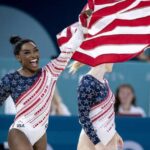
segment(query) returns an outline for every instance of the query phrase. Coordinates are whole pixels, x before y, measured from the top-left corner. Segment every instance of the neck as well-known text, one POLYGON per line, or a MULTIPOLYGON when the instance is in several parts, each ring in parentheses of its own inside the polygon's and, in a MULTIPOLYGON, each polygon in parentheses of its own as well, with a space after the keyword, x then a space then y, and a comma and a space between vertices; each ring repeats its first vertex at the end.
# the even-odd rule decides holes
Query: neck
POLYGON ((129 104, 125 104, 121 105, 121 106, 124 111, 129 111, 131 107, 131 105, 129 104))
POLYGON ((100 65, 102 66, 94 67, 90 70, 88 74, 90 74, 100 81, 103 81, 104 80, 104 76, 106 72, 105 66, 104 65, 100 65))
POLYGON ((28 69, 24 67, 22 68, 21 69, 20 67, 19 72, 22 76, 29 77, 33 76, 37 71, 33 71, 28 69))

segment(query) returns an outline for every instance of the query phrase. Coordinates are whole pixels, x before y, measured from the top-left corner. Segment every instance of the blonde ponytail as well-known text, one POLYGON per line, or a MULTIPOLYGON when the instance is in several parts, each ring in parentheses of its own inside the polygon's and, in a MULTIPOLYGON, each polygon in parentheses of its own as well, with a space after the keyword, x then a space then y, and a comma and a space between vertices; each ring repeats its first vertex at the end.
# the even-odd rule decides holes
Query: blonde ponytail
POLYGON ((81 63, 77 61, 74 61, 74 62, 70 64, 69 69, 70 67, 69 73, 75 74, 79 68, 80 68, 86 64, 81 63))

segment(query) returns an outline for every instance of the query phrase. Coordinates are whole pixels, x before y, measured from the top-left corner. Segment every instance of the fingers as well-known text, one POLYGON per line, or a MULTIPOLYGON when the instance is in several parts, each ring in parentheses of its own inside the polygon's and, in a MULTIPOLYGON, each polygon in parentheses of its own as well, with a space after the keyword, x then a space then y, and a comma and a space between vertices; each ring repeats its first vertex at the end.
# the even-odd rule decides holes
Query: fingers
POLYGON ((123 148, 124 143, 122 138, 118 135, 118 145, 120 149, 124 149, 123 148))

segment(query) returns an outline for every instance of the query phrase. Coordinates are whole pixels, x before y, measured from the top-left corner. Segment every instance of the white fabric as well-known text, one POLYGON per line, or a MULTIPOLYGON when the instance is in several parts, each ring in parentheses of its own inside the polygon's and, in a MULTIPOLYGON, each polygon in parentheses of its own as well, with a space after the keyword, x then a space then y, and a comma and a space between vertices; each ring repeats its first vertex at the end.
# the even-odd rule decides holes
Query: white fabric
MULTIPOLYGON (((78 24, 80 23, 75 23, 75 24, 71 26, 71 31, 73 35, 69 41, 65 44, 64 44, 61 46, 60 47, 61 51, 62 50, 70 49, 75 51, 80 45, 83 41, 84 39, 83 33, 80 25, 78 24)), ((66 30, 67 29, 63 30, 60 34, 57 35, 57 39, 58 38, 64 35, 66 36, 65 32, 66 30)))
POLYGON ((129 111, 128 112, 128 113, 125 112, 121 106, 119 108, 119 113, 124 114, 126 114, 129 115, 127 114, 131 115, 129 114, 134 115, 139 114, 143 117, 147 116, 146 115, 145 111, 140 107, 137 107, 132 105, 129 111))
MULTIPOLYGON (((17 129, 24 133, 30 142, 32 146, 33 145, 45 134, 47 126, 41 126, 37 128, 34 128, 28 124, 24 122, 25 120, 26 119, 22 118, 20 119, 12 124, 12 125, 9 130, 13 129, 17 129)), ((48 122, 47 123, 48 125, 48 122)))
POLYGON ((4 109, 4 113, 9 115, 13 115, 16 114, 16 108, 13 100, 11 96, 9 96, 5 102, 4 109))
POLYGON ((93 57, 94 58, 95 58, 101 55, 106 54, 132 54, 137 53, 142 49, 143 49, 149 45, 145 44, 139 44, 141 45, 135 44, 128 45, 126 44, 122 44, 121 46, 119 45, 107 45, 99 46, 94 49, 87 51, 84 50, 80 48, 78 48, 78 51, 82 53, 93 57))

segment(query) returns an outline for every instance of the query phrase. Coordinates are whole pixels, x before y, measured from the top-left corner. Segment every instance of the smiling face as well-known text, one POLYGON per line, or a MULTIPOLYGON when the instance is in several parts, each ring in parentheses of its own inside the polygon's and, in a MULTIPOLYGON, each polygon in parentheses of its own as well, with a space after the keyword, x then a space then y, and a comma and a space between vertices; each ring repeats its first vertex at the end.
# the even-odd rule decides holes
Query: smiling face
POLYGON ((121 104, 124 105, 131 105, 133 103, 134 95, 133 91, 128 87, 121 87, 118 94, 120 101, 121 104))
POLYGON ((40 56, 39 51, 36 45, 32 42, 28 42, 24 44, 23 44, 21 48, 21 50, 20 50, 18 55, 16 55, 16 57, 18 60, 22 65, 23 69, 27 70, 34 73, 39 69, 39 60, 40 56))

